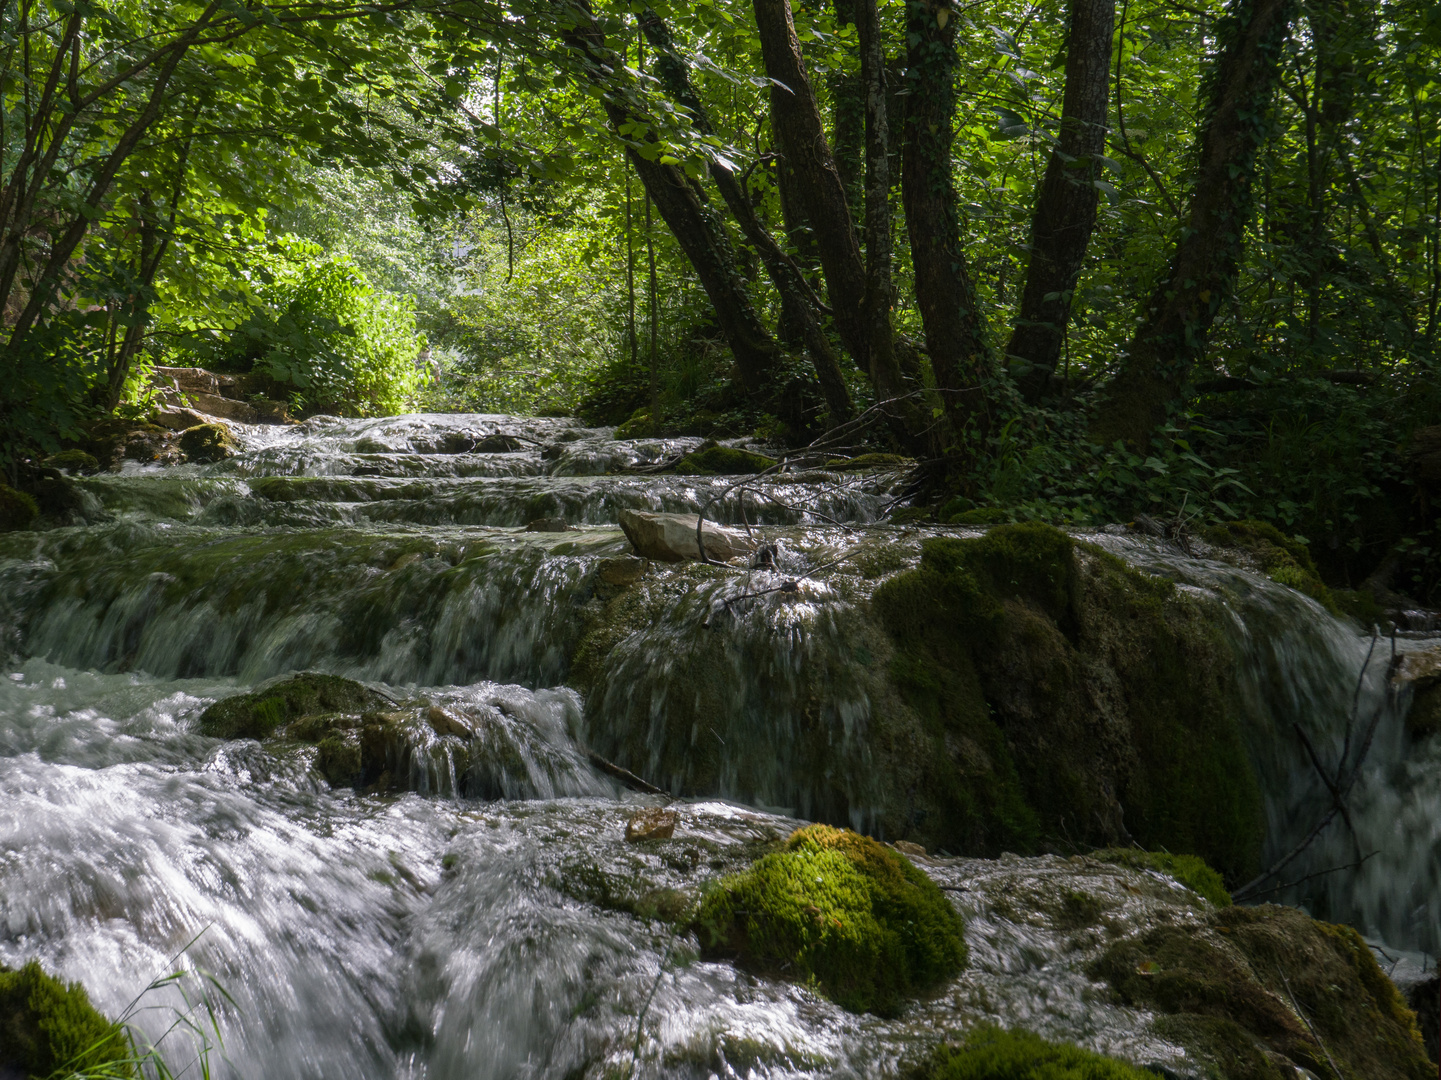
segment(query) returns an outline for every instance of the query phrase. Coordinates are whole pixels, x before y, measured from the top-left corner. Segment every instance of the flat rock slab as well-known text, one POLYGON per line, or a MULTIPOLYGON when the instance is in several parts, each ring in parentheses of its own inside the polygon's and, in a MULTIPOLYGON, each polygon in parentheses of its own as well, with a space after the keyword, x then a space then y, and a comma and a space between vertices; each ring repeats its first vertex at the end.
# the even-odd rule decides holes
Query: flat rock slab
MULTIPOLYGON (((698 515, 621 510, 618 515, 619 525, 639 555, 661 561, 676 562, 699 559, 700 553, 697 537, 698 515)), ((753 552, 756 544, 741 532, 706 522, 701 531, 707 557, 713 561, 724 562, 753 552)))

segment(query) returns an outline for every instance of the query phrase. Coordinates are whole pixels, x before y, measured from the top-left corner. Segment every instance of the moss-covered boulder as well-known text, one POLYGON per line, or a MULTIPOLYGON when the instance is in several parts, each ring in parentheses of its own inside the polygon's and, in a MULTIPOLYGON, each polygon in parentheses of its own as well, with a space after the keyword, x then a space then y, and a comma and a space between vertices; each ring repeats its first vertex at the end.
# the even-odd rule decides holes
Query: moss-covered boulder
POLYGON ((132 1047, 124 1029, 106 1019, 93 1006, 80 983, 67 984, 45 973, 33 960, 16 971, 0 967, 0 1077, 46 1077, 76 1073, 109 1077, 132 1077, 132 1047))
POLYGON ((1174 855, 1164 852, 1152 852, 1131 848, 1111 848, 1094 851, 1090 857, 1135 869, 1155 872, 1171 878, 1202 897, 1218 908, 1231 906, 1232 899, 1220 875, 1196 855, 1174 855))
POLYGON ((1157 1074, 1070 1044, 1051 1042, 1029 1032, 986 1025, 973 1030, 961 1045, 944 1045, 936 1049, 926 1062, 910 1071, 908 1080, 1154 1080, 1157 1074))
POLYGON ((219 423, 205 423, 186 429, 179 435, 179 446, 189 461, 200 463, 213 463, 234 455, 240 450, 227 426, 219 423))
POLYGON ((1123 1004, 1158 1012, 1157 1032, 1213 1066, 1226 1080, 1290 1080, 1300 1067, 1316 1077, 1366 1077, 1370 1080, 1432 1080, 1436 1067, 1428 1062, 1414 1016, 1358 934, 1350 928, 1318 922, 1296 909, 1268 905, 1254 908, 1229 907, 1209 915, 1201 925, 1164 925, 1113 946, 1092 966, 1089 974, 1110 984, 1123 1004))
POLYGON ((0 483, 0 532, 23 530, 31 527, 39 513, 38 505, 32 496, 0 483))
POLYGON ((856 833, 816 824, 794 832, 783 851, 763 856, 747 871, 720 881, 703 897, 695 923, 706 955, 735 958, 746 967, 808 984, 851 1011, 895 1015, 905 1000, 958 973, 967 961, 962 920, 940 889, 902 855, 856 833))
POLYGON ((331 675, 308 673, 288 678, 256 691, 223 699, 208 707, 199 718, 197 729, 203 735, 229 739, 240 738, 265 739, 273 735, 281 726, 301 718, 335 714, 360 714, 389 707, 391 703, 380 694, 354 681, 331 675))
POLYGON ((1202 531, 1203 539, 1214 547, 1220 556, 1236 555, 1237 561, 1247 568, 1256 568, 1278 583, 1297 590, 1314 599, 1333 614, 1340 614, 1341 610, 1328 587, 1323 583, 1307 546, 1268 523, 1248 520, 1213 526, 1202 531))
POLYGON ((826 461, 823 467, 831 471, 861 471, 873 469, 902 469, 912 467, 916 464, 915 459, 896 454, 878 452, 862 454, 852 458, 839 458, 826 461))
POLYGON ((677 475, 744 475, 761 473, 777 464, 776 459, 747 450, 717 445, 713 445, 693 452, 683 457, 673 470, 677 475))
POLYGON ((44 459, 43 464, 47 467, 64 471, 89 475, 99 471, 100 463, 95 456, 81 449, 69 449, 58 452, 44 459))
POLYGON ((1246 880, 1257 870, 1264 825, 1258 781, 1241 736, 1233 656, 1218 619, 1170 582, 1135 571, 1113 557, 1046 525, 1000 525, 978 539, 940 538, 925 542, 919 568, 887 580, 874 594, 873 608, 896 644, 889 674, 898 699, 885 703, 896 726, 905 724, 904 709, 915 713, 931 747, 894 758, 897 782, 928 815, 912 830, 929 846, 983 854, 1030 850, 1081 840, 1108 847, 1129 836, 1144 847, 1200 856, 1231 880, 1246 880))

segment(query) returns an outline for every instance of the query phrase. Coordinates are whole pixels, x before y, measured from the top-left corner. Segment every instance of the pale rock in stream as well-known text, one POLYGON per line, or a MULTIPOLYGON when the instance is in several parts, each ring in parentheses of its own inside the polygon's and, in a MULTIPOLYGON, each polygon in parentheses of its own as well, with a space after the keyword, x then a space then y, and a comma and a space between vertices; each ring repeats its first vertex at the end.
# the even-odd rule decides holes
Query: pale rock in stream
MULTIPOLYGON (((641 511, 621 510, 618 515, 618 522, 638 554, 645 557, 670 562, 700 559, 697 537, 698 515, 687 514, 651 513, 641 511)), ((701 528, 706 554, 713 561, 725 562, 750 553, 755 549, 755 543, 739 531, 715 525, 708 521, 701 528)))

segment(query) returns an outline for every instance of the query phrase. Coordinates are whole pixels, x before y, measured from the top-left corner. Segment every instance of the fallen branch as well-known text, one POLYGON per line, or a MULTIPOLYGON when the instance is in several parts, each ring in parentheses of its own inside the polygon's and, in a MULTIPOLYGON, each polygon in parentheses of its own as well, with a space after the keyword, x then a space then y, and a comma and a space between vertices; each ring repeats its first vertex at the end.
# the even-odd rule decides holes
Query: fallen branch
POLYGON ((645 793, 671 797, 670 793, 649 783, 631 772, 603 758, 591 751, 587 751, 586 756, 590 763, 601 771, 621 781, 628 786, 634 789, 645 793))

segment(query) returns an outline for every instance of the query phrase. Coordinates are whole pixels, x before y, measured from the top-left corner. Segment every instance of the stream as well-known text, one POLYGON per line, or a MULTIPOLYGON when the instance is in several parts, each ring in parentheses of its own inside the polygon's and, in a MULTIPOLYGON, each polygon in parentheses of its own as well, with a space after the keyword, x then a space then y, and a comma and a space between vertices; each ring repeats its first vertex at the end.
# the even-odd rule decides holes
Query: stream
MULTIPOLYGON (((1118 870, 1081 858, 917 859, 966 915, 971 964, 955 981, 895 1019, 852 1015, 804 989, 697 958, 693 940, 624 909, 635 897, 688 888, 747 864, 763 846, 815 817, 867 829, 877 793, 859 742, 869 703, 846 672, 850 612, 870 587, 843 560, 859 542, 885 543, 900 569, 915 562, 924 536, 965 531, 880 524, 899 487, 898 473, 796 470, 733 491, 734 478, 639 474, 700 440, 621 441, 567 419, 421 415, 372 420, 313 419, 295 427, 234 426, 244 452, 216 465, 140 466, 82 479, 84 524, 0 537, 0 964, 32 959, 85 986, 100 1009, 117 1016, 149 981, 183 963, 214 976, 224 1050, 211 1060, 217 1077, 304 1078, 872 1077, 892 1075, 938 1040, 988 1020, 1188 1074, 1185 1052, 1150 1033, 1147 1014, 1114 1004, 1083 971, 1105 942, 1068 928, 1055 899, 1074 887, 1106 897, 1117 934, 1205 914, 1188 892, 1158 876, 1139 890, 1118 870), (350 676, 396 696, 492 717, 508 753, 489 799, 455 797, 456 783, 432 776, 400 796, 330 788, 304 755, 200 736, 195 722, 208 703, 301 669, 350 676), (602 561, 631 552, 615 520, 622 509, 694 513, 704 506, 711 520, 756 529, 776 550, 776 572, 719 573, 688 590, 616 651, 609 693, 588 707, 566 681, 602 561), (687 636, 719 631, 733 641, 716 797, 679 801, 676 837, 663 846, 626 843, 628 816, 665 800, 625 789, 587 759, 696 689, 674 657, 687 636), (845 798, 827 803, 804 780, 790 718, 800 707, 795 672, 822 663, 832 670, 833 784, 845 798), (528 521, 564 517, 570 532, 525 532, 528 521), (800 577, 799 597, 765 591, 800 577)), ((1331 798, 1293 731, 1301 726, 1325 762, 1354 761, 1375 720, 1351 800, 1355 833, 1333 823, 1264 896, 1355 927, 1394 957, 1441 952, 1441 737, 1411 746, 1403 729, 1407 699, 1387 688, 1390 653, 1434 648, 1441 639, 1417 634, 1376 641, 1270 580, 1113 529, 1082 537, 1226 610, 1225 627, 1241 657, 1246 740, 1266 795, 1267 864, 1291 849, 1327 811, 1331 798)), ((157 1037, 183 1002, 172 987, 138 1021, 157 1037)), ((673 790, 686 778, 644 772, 647 780, 673 790)))

